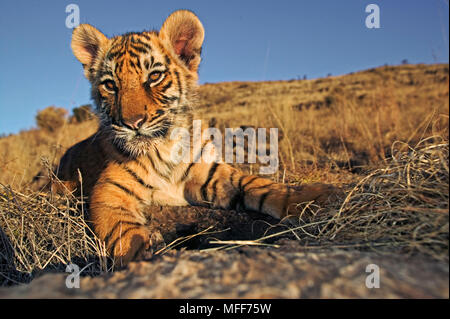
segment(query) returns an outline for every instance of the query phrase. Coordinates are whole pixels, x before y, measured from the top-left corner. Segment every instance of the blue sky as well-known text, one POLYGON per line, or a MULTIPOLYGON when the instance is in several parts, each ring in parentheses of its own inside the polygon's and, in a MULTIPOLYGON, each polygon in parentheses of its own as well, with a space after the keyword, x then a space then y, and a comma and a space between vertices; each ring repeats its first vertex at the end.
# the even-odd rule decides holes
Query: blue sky
POLYGON ((66 6, 72 3, 80 7, 80 23, 90 23, 109 36, 146 29, 159 29, 165 18, 173 11, 179 9, 190 9, 198 15, 206 30, 202 64, 200 68, 200 82, 287 80, 307 75, 308 79, 322 77, 328 74, 339 75, 386 64, 395 65, 406 59, 411 63, 449 63, 448 41, 449 28, 448 11, 448 0, 347 0, 343 1, 329 0, 219 0, 165 0, 154 1, 76 0, 9 1, 1 0, 0 5, 0 133, 14 133, 34 126, 37 110, 53 105, 69 109, 90 102, 89 84, 82 74, 82 68, 70 50, 71 30, 66 27, 66 6), (380 8, 380 29, 369 29, 364 25, 367 14, 364 7, 375 2, 380 8))

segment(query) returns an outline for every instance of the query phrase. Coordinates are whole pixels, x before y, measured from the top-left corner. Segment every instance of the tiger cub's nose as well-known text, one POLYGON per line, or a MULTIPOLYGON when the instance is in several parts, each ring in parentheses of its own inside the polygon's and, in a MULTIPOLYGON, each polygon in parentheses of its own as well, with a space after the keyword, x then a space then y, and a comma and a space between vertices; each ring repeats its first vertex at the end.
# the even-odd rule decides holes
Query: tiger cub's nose
POLYGON ((122 122, 125 126, 132 129, 137 130, 147 121, 147 116, 146 114, 144 115, 138 115, 127 119, 123 119, 122 122))

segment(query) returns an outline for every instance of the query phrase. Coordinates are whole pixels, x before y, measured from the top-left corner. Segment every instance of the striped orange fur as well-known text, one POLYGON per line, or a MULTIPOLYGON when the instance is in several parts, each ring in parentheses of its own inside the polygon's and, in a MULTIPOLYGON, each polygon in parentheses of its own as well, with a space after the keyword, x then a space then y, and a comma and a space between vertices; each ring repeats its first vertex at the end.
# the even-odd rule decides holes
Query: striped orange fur
MULTIPOLYGON (((159 32, 153 31, 134 33, 108 38, 92 26, 84 24, 74 30, 72 44, 73 53, 83 65, 86 76, 92 84, 92 96, 96 104, 101 124, 97 133, 70 148, 63 157, 58 168, 58 177, 70 186, 78 188, 78 169, 82 173, 84 193, 89 195, 90 220, 98 237, 105 241, 107 249, 122 266, 132 260, 139 259, 161 239, 150 232, 144 208, 150 205, 199 205, 214 208, 251 210, 281 218, 292 212, 292 204, 310 201, 324 202, 336 190, 333 186, 320 184, 292 187, 255 176, 247 175, 225 163, 189 162, 176 162, 172 159, 171 152, 177 141, 168 138, 175 127, 192 128, 193 112, 204 29, 198 18, 191 11, 181 10, 173 13, 167 18, 159 32)), ((192 159, 199 154, 190 153, 192 159)))

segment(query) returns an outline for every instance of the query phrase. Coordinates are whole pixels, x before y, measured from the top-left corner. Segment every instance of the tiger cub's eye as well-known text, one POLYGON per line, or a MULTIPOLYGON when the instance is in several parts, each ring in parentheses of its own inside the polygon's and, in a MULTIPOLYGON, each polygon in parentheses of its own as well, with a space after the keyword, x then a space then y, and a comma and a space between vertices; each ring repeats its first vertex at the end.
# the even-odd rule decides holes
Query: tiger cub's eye
POLYGON ((110 80, 106 80, 108 81, 103 82, 103 85, 106 90, 111 92, 115 92, 116 88, 114 81, 110 80))
POLYGON ((159 80, 162 75, 162 72, 159 71, 155 71, 153 72, 149 75, 149 79, 151 82, 155 82, 155 81, 159 80))

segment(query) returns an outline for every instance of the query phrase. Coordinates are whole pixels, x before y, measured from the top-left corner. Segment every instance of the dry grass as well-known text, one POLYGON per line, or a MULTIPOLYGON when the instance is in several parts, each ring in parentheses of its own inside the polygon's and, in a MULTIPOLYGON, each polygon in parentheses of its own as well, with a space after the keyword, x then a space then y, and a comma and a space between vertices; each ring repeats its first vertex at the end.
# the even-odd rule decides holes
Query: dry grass
POLYGON ((67 149, 75 143, 84 139, 94 133, 97 129, 98 125, 96 119, 78 124, 70 124, 66 123, 53 134, 44 130, 34 129, 27 131, 23 131, 16 135, 11 135, 0 139, 0 183, 11 186, 15 189, 23 190, 27 189, 32 179, 38 172, 42 170, 42 158, 46 158, 48 162, 54 165, 58 163, 59 159, 67 149))
POLYGON ((263 244, 268 240, 274 240, 288 234, 305 243, 305 248, 324 248, 325 246, 355 248, 385 248, 400 247, 408 253, 421 252, 441 260, 448 260, 449 240, 449 148, 448 141, 439 137, 429 138, 421 141, 415 148, 408 147, 407 151, 398 151, 395 147, 404 145, 393 144, 393 157, 386 161, 385 167, 366 172, 353 188, 348 188, 346 199, 339 203, 333 203, 327 207, 318 207, 309 203, 300 204, 298 208, 300 213, 295 227, 286 225, 286 230, 270 233, 253 241, 212 241, 223 246, 209 250, 230 249, 243 245, 263 244))
MULTIPOLYGON (((320 232, 318 236, 325 236, 331 240, 344 241, 363 241, 367 243, 386 243, 386 245, 398 245, 428 253, 437 258, 448 258, 449 240, 449 174, 448 165, 449 145, 446 139, 431 137, 422 141, 414 148, 408 147, 406 151, 399 151, 393 150, 393 156, 387 162, 386 166, 368 173, 350 192, 342 205, 320 232)), ((401 145, 394 144, 393 148, 401 145)))
POLYGON ((71 197, 61 197, 39 192, 26 195, 0 184, 0 230, 4 230, 0 234, 0 283, 7 284, 28 282, 42 270, 51 271, 64 271, 67 265, 72 262, 81 265, 93 264, 84 273, 91 274, 97 274, 107 269, 107 259, 104 246, 92 233, 84 218, 84 210, 79 199, 71 197))
POLYGON ((357 171, 362 166, 373 165, 390 156, 391 145, 396 141, 404 141, 413 146, 424 137, 434 135, 448 136, 448 65, 407 65, 395 67, 383 67, 348 75, 314 80, 252 83, 234 82, 203 85, 200 90, 201 101, 199 109, 200 117, 207 119, 216 118, 219 127, 238 127, 243 124, 259 127, 276 127, 283 131, 284 138, 280 142, 280 160, 283 167, 290 171, 312 167, 316 168, 341 167, 357 171))
MULTIPOLYGON (((243 124, 259 127, 277 127, 284 132, 280 144, 280 171, 272 177, 276 181, 298 184, 306 182, 329 182, 344 185, 348 197, 321 209, 308 203, 299 205, 300 217, 293 225, 283 224, 285 231, 280 231, 279 225, 269 225, 264 236, 244 241, 236 237, 233 241, 215 240, 210 250, 231 249, 240 245, 267 245, 276 247, 276 240, 286 237, 299 239, 306 249, 319 249, 323 246, 381 249, 400 248, 409 253, 422 252, 441 260, 448 260, 448 218, 448 65, 384 67, 341 77, 301 81, 246 83, 239 82, 203 85, 200 89, 199 115, 206 120, 216 118, 218 127, 238 127, 243 124)), ((81 266, 90 265, 85 272, 92 275, 112 269, 102 245, 91 232, 84 219, 84 205, 78 198, 29 191, 31 178, 42 169, 42 156, 53 165, 68 147, 93 133, 98 126, 95 120, 77 124, 67 124, 52 134, 39 130, 32 130, 0 139, 0 286, 29 281, 42 271, 64 271, 67 263, 74 262, 81 266)), ((215 229, 207 228, 201 232, 177 239, 158 252, 162 254, 200 236, 214 237, 215 229)), ((256 166, 249 165, 243 169, 255 172, 256 166)))

